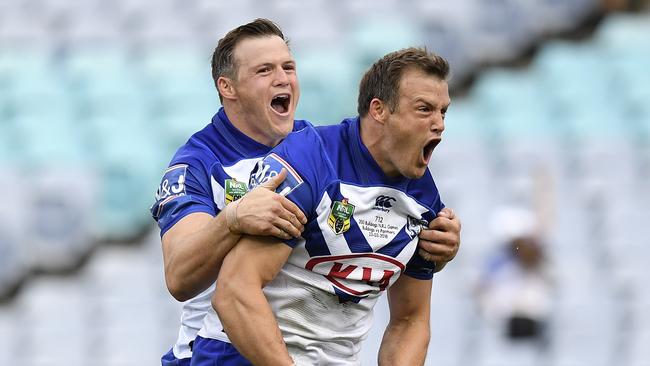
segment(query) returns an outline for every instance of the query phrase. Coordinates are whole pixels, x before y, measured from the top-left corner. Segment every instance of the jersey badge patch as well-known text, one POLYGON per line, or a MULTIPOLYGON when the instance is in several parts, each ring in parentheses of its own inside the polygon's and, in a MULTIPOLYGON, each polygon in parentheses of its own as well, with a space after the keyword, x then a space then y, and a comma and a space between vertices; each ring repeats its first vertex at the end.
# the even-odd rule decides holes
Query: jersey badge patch
POLYGON ((227 205, 232 202, 237 200, 244 196, 248 191, 248 187, 246 183, 240 182, 233 178, 234 179, 226 179, 224 184, 225 192, 225 204, 227 205))
POLYGON ((276 193, 286 196, 301 185, 303 181, 299 174, 295 171, 291 165, 275 153, 271 153, 257 164, 250 176, 249 187, 252 189, 259 185, 263 184, 279 174, 283 168, 287 170, 287 175, 284 181, 276 188, 276 193))
POLYGON ((347 198, 345 198, 340 201, 334 201, 331 207, 330 213, 328 219, 328 224, 333 231, 338 235, 343 233, 349 230, 350 226, 350 220, 355 210, 355 206, 349 203, 347 198))

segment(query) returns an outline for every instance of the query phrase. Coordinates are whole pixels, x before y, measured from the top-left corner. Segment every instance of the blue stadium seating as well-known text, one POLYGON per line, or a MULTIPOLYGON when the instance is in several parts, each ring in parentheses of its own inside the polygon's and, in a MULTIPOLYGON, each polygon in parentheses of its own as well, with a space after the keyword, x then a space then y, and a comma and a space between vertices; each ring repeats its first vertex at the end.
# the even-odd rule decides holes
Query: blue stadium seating
MULTIPOLYGON (((302 93, 297 116, 321 124, 333 123, 356 112, 356 90, 363 70, 379 56, 404 46, 425 45, 451 59, 453 89, 481 64, 512 60, 546 35, 569 30, 599 8, 594 0, 347 1, 338 8, 327 2, 287 0, 271 3, 249 0, 226 5, 208 0, 120 1, 0 1, 0 190, 6 194, 0 210, 0 298, 23 280, 29 279, 11 304, 0 303, 0 365, 85 365, 101 361, 101 365, 150 364, 173 342, 178 308, 165 291, 159 240, 148 211, 161 173, 174 151, 193 132, 206 125, 220 104, 210 74, 210 56, 218 38, 233 26, 258 16, 273 16, 285 30, 297 60, 302 93), (28 277, 32 270, 56 271, 73 269, 91 252, 89 264, 71 277, 28 277), (112 247, 98 243, 108 240, 129 241, 147 231, 149 235, 135 246, 112 247), (62 361, 59 350, 72 344, 88 349, 62 361), (40 346, 28 353, 19 343, 22 338, 40 346)), ((457 258, 434 280, 431 341, 426 365, 604 365, 647 366, 650 332, 647 246, 650 169, 650 16, 623 14, 606 15, 592 38, 544 42, 529 66, 482 70, 467 95, 455 97, 446 118, 445 142, 438 147, 430 164, 447 205, 456 208, 463 220, 463 246, 457 258), (510 345, 475 312, 470 300, 478 268, 499 237, 491 232, 489 219, 495 206, 518 199, 532 200, 533 174, 547 174, 556 215, 545 239, 557 285, 550 343, 545 351, 510 345)), ((372 365, 388 314, 385 303, 376 310, 376 325, 365 344, 362 359, 372 365)))

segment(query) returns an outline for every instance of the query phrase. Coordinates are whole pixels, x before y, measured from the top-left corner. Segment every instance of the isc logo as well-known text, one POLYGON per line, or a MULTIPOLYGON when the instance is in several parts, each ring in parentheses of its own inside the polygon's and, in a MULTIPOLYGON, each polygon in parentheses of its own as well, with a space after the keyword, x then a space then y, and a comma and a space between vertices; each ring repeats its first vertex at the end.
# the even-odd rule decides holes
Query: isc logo
POLYGON ((305 266, 306 269, 317 273, 323 274, 328 281, 337 289, 349 295, 357 297, 365 297, 370 293, 374 291, 385 291, 394 275, 404 270, 404 265, 394 258, 375 253, 359 253, 354 254, 335 256, 331 256, 312 258, 305 266))
POLYGON ((249 185, 251 189, 266 182, 278 174, 278 172, 272 169, 271 164, 265 164, 264 161, 259 161, 256 166, 250 178, 249 185))
POLYGON ((249 182, 249 188, 252 189, 257 186, 263 184, 279 174, 284 169, 286 169, 288 173, 284 181, 276 189, 277 192, 285 196, 302 184, 303 180, 298 174, 286 161, 276 154, 272 153, 262 160, 258 162, 251 175, 249 182))

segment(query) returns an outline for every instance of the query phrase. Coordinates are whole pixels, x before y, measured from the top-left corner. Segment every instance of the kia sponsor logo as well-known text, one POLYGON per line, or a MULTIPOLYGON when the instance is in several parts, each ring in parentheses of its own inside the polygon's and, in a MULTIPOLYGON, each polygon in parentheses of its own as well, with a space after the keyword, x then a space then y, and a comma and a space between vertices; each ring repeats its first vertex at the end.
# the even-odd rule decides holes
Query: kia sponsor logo
POLYGON ((357 253, 347 255, 329 256, 313 258, 307 262, 305 269, 321 274, 339 290, 350 295, 360 297, 364 297, 374 291, 385 291, 394 275, 404 270, 404 264, 394 258, 376 253, 357 253))

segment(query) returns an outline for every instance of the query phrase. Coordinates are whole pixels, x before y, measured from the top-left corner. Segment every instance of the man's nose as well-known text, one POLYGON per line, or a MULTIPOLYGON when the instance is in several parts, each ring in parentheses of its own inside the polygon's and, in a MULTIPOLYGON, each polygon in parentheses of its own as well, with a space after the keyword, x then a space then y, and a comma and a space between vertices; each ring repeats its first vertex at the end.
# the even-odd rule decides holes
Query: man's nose
POLYGON ((275 85, 278 86, 285 85, 289 83, 289 78, 287 73, 284 69, 280 68, 275 73, 275 85))
POLYGON ((432 121, 431 127, 431 131, 435 133, 437 134, 435 135, 440 135, 444 132, 445 128, 444 117, 442 113, 440 113, 435 116, 432 121))

